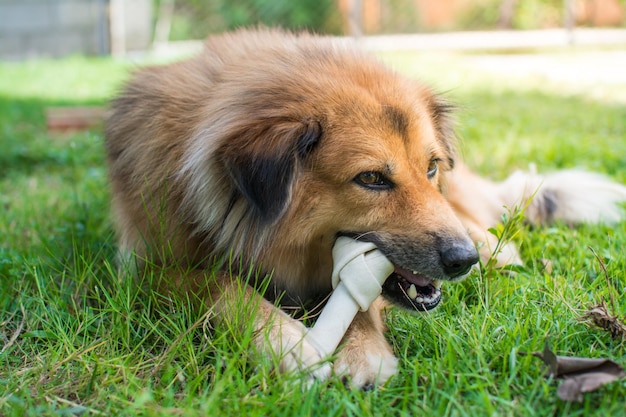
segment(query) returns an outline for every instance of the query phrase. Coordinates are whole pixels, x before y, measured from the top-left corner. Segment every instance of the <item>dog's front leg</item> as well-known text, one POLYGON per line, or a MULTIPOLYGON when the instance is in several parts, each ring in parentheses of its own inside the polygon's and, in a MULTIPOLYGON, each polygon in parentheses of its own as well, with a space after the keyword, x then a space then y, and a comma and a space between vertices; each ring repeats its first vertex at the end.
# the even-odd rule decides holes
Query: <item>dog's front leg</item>
POLYGON ((312 380, 327 380, 332 372, 330 364, 324 361, 321 355, 304 337, 308 329, 300 322, 290 317, 265 299, 250 286, 225 274, 219 274, 214 278, 207 278, 202 272, 192 276, 186 274, 178 279, 177 291, 189 291, 198 296, 202 303, 212 311, 212 321, 220 323, 222 328, 229 329, 237 335, 241 331, 252 321, 253 338, 256 352, 278 365, 278 370, 283 373, 295 371, 305 373, 312 380))
POLYGON ((384 335, 385 326, 383 322, 382 314, 385 303, 380 296, 372 304, 367 312, 359 312, 350 326, 343 340, 342 346, 334 365, 334 370, 336 374, 346 377, 349 384, 355 387, 366 389, 381 385, 397 372, 398 361, 384 335))

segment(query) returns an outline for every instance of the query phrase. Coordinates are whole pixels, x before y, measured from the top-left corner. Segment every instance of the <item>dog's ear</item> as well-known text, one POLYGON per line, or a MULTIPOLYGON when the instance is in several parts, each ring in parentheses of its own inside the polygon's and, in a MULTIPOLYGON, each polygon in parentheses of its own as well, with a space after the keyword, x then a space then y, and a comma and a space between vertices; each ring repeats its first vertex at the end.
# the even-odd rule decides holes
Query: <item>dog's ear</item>
POLYGON ((455 130, 455 122, 453 114, 456 109, 456 106, 447 101, 442 96, 434 95, 429 102, 429 106, 438 138, 446 151, 447 159, 450 169, 454 167, 455 161, 457 158, 457 136, 455 130))
POLYGON ((262 222, 269 223, 278 219, 285 210, 291 197, 292 186, 296 175, 303 162, 315 148, 321 138, 322 130, 319 122, 310 120, 299 122, 272 119, 260 121, 232 136, 220 149, 219 153, 226 169, 238 192, 245 197, 254 213, 262 222))

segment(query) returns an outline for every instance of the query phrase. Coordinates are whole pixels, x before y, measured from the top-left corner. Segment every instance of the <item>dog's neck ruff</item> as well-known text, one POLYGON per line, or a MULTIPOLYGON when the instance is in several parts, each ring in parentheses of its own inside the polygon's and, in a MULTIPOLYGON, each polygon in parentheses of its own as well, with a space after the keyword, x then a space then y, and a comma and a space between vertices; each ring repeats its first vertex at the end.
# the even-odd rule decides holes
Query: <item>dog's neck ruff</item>
POLYGON ((307 334, 308 341, 315 346, 323 358, 333 354, 358 311, 367 311, 372 302, 382 293, 382 285, 387 278, 394 270, 394 266, 377 248, 373 243, 359 241, 346 237, 339 237, 333 248, 334 267, 332 277, 333 293, 313 327, 307 334))

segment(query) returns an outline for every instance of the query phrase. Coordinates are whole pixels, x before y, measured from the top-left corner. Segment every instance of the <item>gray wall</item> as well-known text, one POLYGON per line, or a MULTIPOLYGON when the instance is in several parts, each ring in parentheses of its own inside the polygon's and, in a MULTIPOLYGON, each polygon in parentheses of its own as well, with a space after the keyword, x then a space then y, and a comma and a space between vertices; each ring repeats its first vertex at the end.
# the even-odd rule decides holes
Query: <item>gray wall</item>
MULTIPOLYGON (((39 57, 57 57, 73 54, 103 55, 110 52, 108 0, 0 0, 0 58, 11 60, 39 57)), ((126 50, 138 50, 148 48, 151 39, 152 0, 125 0, 126 50)))

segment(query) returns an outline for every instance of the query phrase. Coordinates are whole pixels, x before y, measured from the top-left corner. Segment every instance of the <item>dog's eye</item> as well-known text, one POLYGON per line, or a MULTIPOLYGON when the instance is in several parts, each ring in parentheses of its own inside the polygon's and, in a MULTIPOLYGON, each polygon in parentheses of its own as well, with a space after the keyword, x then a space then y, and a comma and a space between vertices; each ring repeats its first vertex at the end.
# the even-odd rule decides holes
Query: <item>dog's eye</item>
POLYGON ((374 171, 367 171, 361 173, 355 177, 354 181, 358 184, 362 186, 367 188, 381 190, 386 189, 390 189, 392 186, 392 184, 382 173, 374 171))
POLYGON ((436 174, 438 170, 438 159, 432 159, 429 164, 427 172, 427 177, 430 179, 432 179, 436 174))

